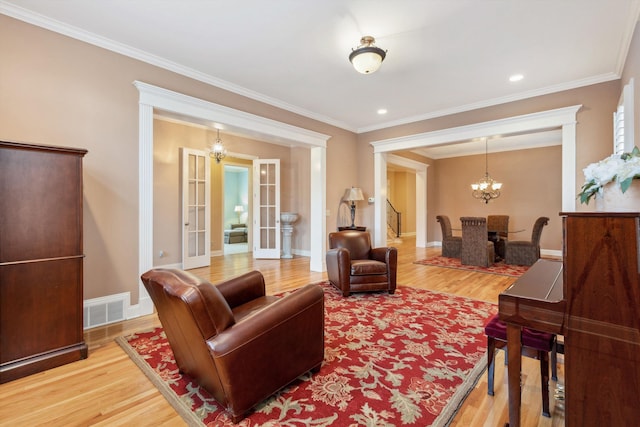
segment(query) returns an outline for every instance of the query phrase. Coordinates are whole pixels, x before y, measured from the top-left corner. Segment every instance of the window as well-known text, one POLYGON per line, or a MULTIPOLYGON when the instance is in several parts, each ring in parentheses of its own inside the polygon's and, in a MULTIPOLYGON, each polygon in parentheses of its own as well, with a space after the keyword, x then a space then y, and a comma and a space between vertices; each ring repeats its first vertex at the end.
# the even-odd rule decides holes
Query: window
POLYGON ((614 154, 621 154, 625 152, 631 152, 635 146, 634 139, 634 122, 633 118, 634 110, 634 81, 632 77, 628 84, 624 86, 618 105, 617 111, 613 113, 613 150, 614 154))

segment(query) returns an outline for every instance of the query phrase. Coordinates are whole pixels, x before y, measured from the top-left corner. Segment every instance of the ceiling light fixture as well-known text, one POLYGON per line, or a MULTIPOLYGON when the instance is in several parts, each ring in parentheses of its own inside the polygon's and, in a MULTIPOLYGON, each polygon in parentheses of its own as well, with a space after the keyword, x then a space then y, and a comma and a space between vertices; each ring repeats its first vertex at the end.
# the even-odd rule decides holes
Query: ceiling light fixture
POLYGON ((520 81, 525 77, 521 74, 514 74, 509 77, 509 81, 512 82, 516 82, 520 81))
POLYGON ((500 195, 500 190, 503 184, 493 180, 488 173, 488 139, 485 138, 485 176, 476 183, 471 184, 472 192, 473 197, 482 200, 486 205, 492 199, 498 198, 500 195))
POLYGON ((221 160, 226 157, 227 152, 221 141, 219 134, 219 129, 217 129, 217 136, 214 142, 209 147, 210 156, 215 158, 216 163, 220 163, 221 160))
POLYGON ((356 49, 352 49, 349 59, 352 64, 357 71, 363 74, 370 74, 378 70, 386 55, 386 51, 374 45, 375 39, 370 36, 365 36, 360 39, 360 44, 356 49))

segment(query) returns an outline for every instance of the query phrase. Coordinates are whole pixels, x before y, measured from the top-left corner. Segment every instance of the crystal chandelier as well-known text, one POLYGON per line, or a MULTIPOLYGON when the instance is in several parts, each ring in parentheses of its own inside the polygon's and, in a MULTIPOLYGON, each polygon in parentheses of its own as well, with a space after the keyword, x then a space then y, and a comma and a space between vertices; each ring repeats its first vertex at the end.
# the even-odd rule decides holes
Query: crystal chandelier
POLYGON ((217 129, 217 137, 213 143, 211 143, 209 148, 210 156, 215 158, 216 163, 220 163, 221 160, 226 157, 227 152, 223 145, 219 135, 219 129, 217 129))
POLYGON ((493 180, 488 173, 488 141, 485 137, 485 176, 476 183, 471 184, 472 192, 473 197, 482 200, 486 204, 492 199, 498 198, 500 195, 500 190, 503 184, 493 180))

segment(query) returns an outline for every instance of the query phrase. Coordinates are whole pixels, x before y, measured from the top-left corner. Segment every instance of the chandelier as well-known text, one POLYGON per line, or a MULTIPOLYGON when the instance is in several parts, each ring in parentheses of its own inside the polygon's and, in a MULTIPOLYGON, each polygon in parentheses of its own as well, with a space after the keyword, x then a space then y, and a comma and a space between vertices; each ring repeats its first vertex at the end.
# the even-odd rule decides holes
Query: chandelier
POLYGON ((488 141, 485 137, 485 176, 476 183, 471 184, 472 192, 473 197, 482 200, 486 204, 492 199, 498 198, 500 195, 500 190, 503 184, 493 180, 488 173, 488 141))
POLYGON ((209 148, 210 156, 215 158, 216 163, 220 163, 221 160, 226 157, 227 152, 223 145, 219 135, 219 129, 217 129, 217 136, 214 142, 210 144, 209 148))
POLYGON ((352 64, 357 71, 363 74, 370 74, 378 70, 386 55, 386 51, 374 45, 375 39, 370 36, 365 36, 360 39, 360 44, 356 49, 352 49, 349 59, 352 64))

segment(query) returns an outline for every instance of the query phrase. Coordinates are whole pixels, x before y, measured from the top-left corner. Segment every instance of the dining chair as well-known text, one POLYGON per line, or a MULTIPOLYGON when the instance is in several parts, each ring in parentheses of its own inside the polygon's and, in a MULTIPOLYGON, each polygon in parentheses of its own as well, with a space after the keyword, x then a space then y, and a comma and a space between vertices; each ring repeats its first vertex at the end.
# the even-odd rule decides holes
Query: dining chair
POLYGON ((461 264, 466 265, 472 265, 488 267, 495 262, 495 252, 494 243, 488 240, 488 236, 487 219, 483 217, 461 217, 462 231, 462 239, 461 264))
POLYGON ((440 223, 442 231, 442 256, 445 257, 456 258, 460 258, 461 254, 462 241, 462 237, 458 236, 453 236, 451 223, 449 217, 444 215, 438 215, 436 220, 440 223))
POLYGON ((505 251, 505 263, 515 265, 525 265, 529 266, 534 264, 540 257, 540 238, 544 226, 548 224, 549 218, 547 217, 539 217, 534 224, 530 241, 507 241, 505 251))

